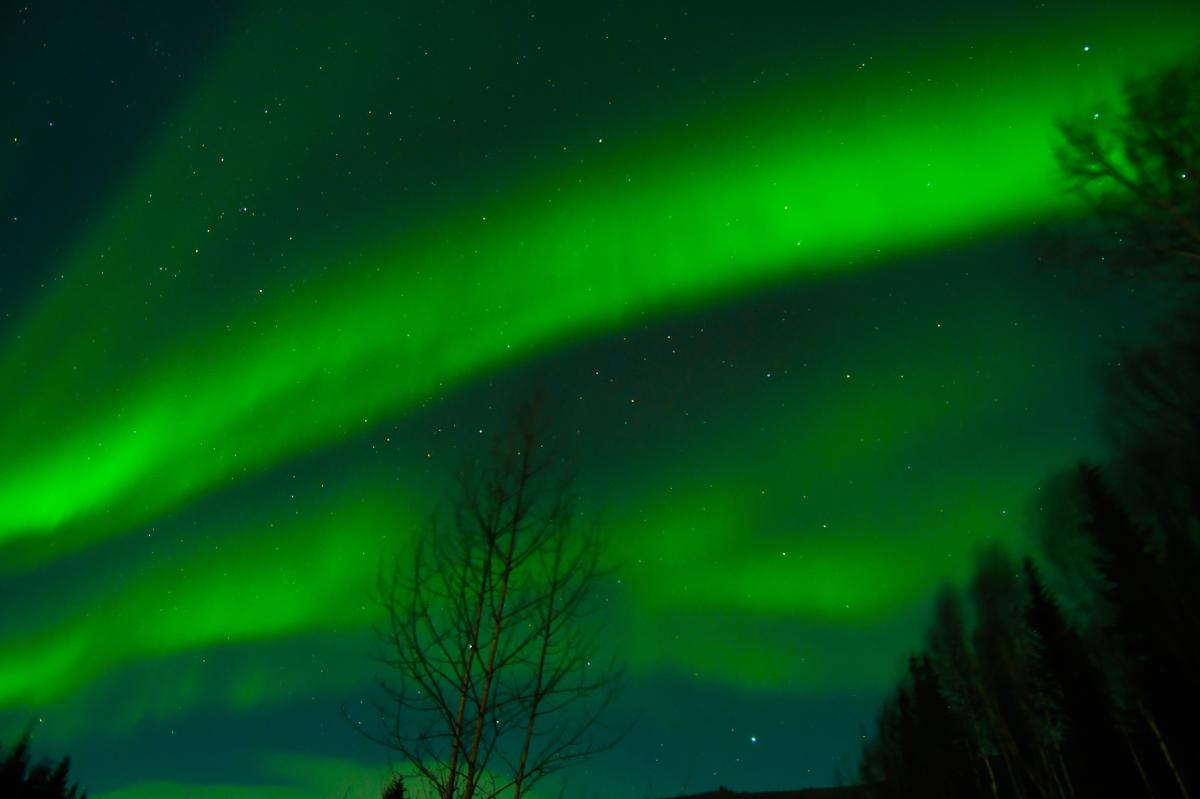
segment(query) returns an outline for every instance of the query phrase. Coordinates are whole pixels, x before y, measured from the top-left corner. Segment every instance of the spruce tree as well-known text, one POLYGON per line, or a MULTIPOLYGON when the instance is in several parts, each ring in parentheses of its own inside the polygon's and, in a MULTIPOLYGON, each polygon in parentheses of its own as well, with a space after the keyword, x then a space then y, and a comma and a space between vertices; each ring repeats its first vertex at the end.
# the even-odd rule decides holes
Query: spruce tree
POLYGON ((0 796, 4 799, 86 799, 87 794, 76 784, 69 781, 70 759, 65 757, 56 764, 46 760, 34 763, 31 759, 31 734, 26 732, 6 756, 0 746, 0 796))

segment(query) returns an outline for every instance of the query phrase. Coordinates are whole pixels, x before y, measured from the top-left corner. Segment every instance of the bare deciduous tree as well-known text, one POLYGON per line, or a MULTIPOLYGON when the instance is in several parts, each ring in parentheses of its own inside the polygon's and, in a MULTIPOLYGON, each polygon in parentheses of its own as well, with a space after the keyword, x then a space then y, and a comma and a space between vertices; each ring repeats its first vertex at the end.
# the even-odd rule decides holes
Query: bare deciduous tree
POLYGON ((409 765, 425 793, 444 799, 507 796, 517 799, 543 777, 615 744, 619 736, 603 726, 602 716, 614 697, 620 676, 611 659, 601 660, 599 635, 600 543, 597 536, 576 529, 571 480, 556 476, 555 464, 536 436, 532 412, 520 413, 512 432, 498 438, 488 458, 465 467, 460 475, 450 524, 432 521, 417 543, 411 560, 400 558, 379 579, 378 593, 388 621, 378 630, 379 660, 390 673, 379 681, 385 699, 378 704, 382 728, 368 734, 409 765))

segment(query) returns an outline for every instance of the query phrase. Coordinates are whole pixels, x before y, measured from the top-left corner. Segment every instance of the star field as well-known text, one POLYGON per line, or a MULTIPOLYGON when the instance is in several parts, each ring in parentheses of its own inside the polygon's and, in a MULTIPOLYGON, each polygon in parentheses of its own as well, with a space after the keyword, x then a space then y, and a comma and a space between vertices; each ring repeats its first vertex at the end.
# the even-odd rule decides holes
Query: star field
POLYGON ((607 640, 629 666, 621 710, 640 719, 623 745, 569 775, 569 786, 615 797, 824 785, 851 769, 861 737, 921 632, 938 583, 965 580, 980 546, 1022 540, 1026 507, 1047 475, 1104 447, 1095 423, 1095 375, 1121 342, 1144 333, 1160 297, 1087 282, 1050 261, 1037 236, 1078 212, 1054 172, 1055 122, 1070 115, 1106 113, 1126 75, 1170 62, 1192 47, 1196 11, 1181 3, 920 4, 905 11, 871 1, 828 10, 767 3, 732 17, 720 5, 583 8, 547 4, 415 6, 244 3, 50 13, 32 6, 2 12, 5 117, 0 129, 0 643, 0 734, 36 718, 39 744, 69 752, 93 797, 378 795, 386 758, 349 729, 371 689, 369 589, 381 559, 403 549, 446 495, 456 464, 485 445, 517 401, 543 395, 551 437, 577 469, 581 515, 608 539, 607 640))

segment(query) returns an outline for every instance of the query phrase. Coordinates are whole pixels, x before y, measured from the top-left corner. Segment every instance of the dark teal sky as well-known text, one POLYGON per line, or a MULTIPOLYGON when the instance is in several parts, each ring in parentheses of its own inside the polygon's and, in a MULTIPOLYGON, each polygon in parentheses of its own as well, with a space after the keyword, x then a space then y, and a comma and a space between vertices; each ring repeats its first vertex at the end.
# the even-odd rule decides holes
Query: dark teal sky
POLYGON ((766 789, 828 784, 853 770, 861 737, 924 627, 928 602, 941 581, 965 578, 974 552, 991 541, 1023 546, 1025 510, 1048 474, 1101 452, 1098 379, 1120 345, 1142 336, 1160 300, 1057 263, 1040 241, 1074 212, 1052 170, 1054 119, 1106 113, 1121 79, 1184 52, 1196 10, 1172 3, 859 3, 825 7, 632 4, 582 10, 555 4, 240 4, 9 9, 0 24, 0 585, 0 736, 10 740, 30 718, 47 753, 69 753, 94 797, 371 796, 387 758, 349 729, 372 685, 367 591, 377 564, 404 546, 445 495, 449 475, 532 393, 545 397, 551 440, 575 462, 584 517, 605 531, 613 564, 607 638, 629 667, 619 717, 639 720, 621 746, 568 776, 571 795, 654 796, 715 788, 766 789))

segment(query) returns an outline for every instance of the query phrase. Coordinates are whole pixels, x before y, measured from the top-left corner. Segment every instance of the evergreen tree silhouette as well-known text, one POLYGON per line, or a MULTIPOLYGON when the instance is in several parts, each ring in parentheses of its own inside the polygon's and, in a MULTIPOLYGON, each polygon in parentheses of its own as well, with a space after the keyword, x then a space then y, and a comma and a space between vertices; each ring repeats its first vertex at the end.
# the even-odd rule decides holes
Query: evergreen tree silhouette
POLYGON ((931 797, 957 797, 971 795, 977 788, 970 760, 971 754, 955 733, 955 724, 930 657, 925 653, 910 657, 908 665, 908 678, 911 684, 917 727, 916 733, 922 743, 919 767, 925 776, 924 794, 931 797))
POLYGON ((5 799, 86 799, 87 793, 69 781, 70 760, 66 756, 56 764, 46 760, 35 763, 31 763, 31 734, 26 732, 6 756, 0 746, 0 794, 5 799))
POLYGON ((1027 557, 1022 565, 1030 599, 1027 614, 1027 623, 1035 639, 1035 678, 1043 694, 1053 697, 1056 717, 1062 727, 1062 740, 1058 755, 1061 759, 1060 766, 1073 794, 1080 797, 1098 796, 1107 790, 1123 795, 1136 795, 1140 790, 1137 776, 1114 723, 1114 710, 1102 677, 1093 664, 1083 638, 1067 624, 1057 604, 1041 581, 1033 561, 1027 557))
POLYGON ((1127 497, 1139 521, 1157 532, 1150 546, 1157 551, 1163 570, 1164 588, 1168 603, 1166 620, 1176 631, 1176 642, 1183 645, 1179 654, 1191 673, 1200 673, 1200 583, 1194 577, 1200 573, 1200 550, 1196 541, 1197 521, 1200 517, 1200 312, 1187 307, 1165 326, 1157 342, 1122 354, 1122 365, 1111 380, 1107 413, 1109 432, 1122 453, 1113 469, 1123 496, 1127 497))
POLYGON ((1169 571, 1151 551, 1148 531, 1138 526, 1097 467, 1080 466, 1080 489, 1086 513, 1081 529, 1097 550, 1097 568, 1105 580, 1102 593, 1111 611, 1101 631, 1107 645, 1105 655, 1112 670, 1116 703, 1137 721, 1130 726, 1137 741, 1149 736, 1145 745, 1155 750, 1182 795, 1187 796, 1189 764, 1175 756, 1168 739, 1185 740, 1192 719, 1181 708, 1197 700, 1196 677, 1187 664, 1187 642, 1181 639, 1168 592, 1169 571))
POLYGON ((988 724, 999 747, 1000 757, 1013 792, 1018 796, 1065 796, 1065 791, 1047 753, 1057 745, 1057 729, 1046 721, 1051 716, 1048 697, 1041 695, 1032 679, 1033 641, 1024 622, 1027 596, 1010 557, 994 547, 982 555, 971 585, 971 595, 977 620, 972 642, 979 667, 983 704, 988 724))
POLYGON ((382 799, 406 799, 407 795, 402 777, 396 774, 382 793, 382 799))
POLYGON ((928 651, 954 722, 956 738, 978 766, 979 782, 985 787, 979 794, 997 799, 1000 795, 1000 779, 997 773, 998 749, 995 732, 989 728, 976 660, 967 643, 967 630, 961 601, 953 589, 943 588, 936 601, 934 621, 929 634, 928 651))

